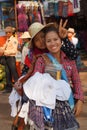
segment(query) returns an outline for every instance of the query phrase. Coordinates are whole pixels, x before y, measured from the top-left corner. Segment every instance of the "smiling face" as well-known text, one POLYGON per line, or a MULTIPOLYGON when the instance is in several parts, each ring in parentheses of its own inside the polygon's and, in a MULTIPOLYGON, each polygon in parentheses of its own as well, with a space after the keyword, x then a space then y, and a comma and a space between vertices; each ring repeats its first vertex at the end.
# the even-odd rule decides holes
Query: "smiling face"
POLYGON ((62 45, 61 40, 57 32, 53 30, 54 31, 48 31, 45 36, 45 41, 47 49, 51 52, 49 53, 56 54, 59 52, 60 52, 61 47, 62 45))
POLYGON ((38 48, 39 49, 45 49, 46 48, 45 43, 44 32, 40 31, 42 32, 40 32, 35 36, 33 40, 34 44, 34 46, 38 48))

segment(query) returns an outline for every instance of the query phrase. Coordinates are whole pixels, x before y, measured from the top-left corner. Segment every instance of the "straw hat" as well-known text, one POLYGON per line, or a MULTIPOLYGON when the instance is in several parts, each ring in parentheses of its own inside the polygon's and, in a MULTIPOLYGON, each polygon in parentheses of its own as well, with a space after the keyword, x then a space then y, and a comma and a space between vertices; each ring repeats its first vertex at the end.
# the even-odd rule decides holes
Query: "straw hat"
POLYGON ((28 33, 30 32, 25 31, 27 32, 24 32, 20 38, 24 39, 29 38, 31 38, 30 34, 28 33))
POLYGON ((36 22, 32 24, 31 25, 28 30, 30 35, 31 35, 31 43, 33 39, 40 31, 41 31, 47 27, 55 24, 53 23, 51 23, 44 25, 38 22, 36 22))
POLYGON ((11 26, 7 26, 4 31, 7 32, 13 32, 13 28, 11 26))
POLYGON ((69 28, 68 31, 69 32, 74 34, 75 32, 74 28, 69 28))

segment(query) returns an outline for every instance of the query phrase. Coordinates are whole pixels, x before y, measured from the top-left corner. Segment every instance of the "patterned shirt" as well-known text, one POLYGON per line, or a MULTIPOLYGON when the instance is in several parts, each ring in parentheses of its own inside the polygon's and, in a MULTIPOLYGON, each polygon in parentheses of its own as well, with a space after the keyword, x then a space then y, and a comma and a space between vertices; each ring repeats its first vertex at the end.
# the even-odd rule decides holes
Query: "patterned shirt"
POLYGON ((77 58, 79 54, 78 50, 77 50, 74 46, 68 39, 69 38, 65 38, 64 40, 63 38, 63 43, 61 49, 71 61, 72 60, 78 59, 77 58))
MULTIPOLYGON (((66 71, 67 76, 70 83, 71 85, 72 83, 72 88, 74 96, 74 98, 78 100, 79 98, 82 102, 84 100, 83 91, 82 90, 81 83, 78 71, 77 70, 76 64, 74 60, 69 60, 67 56, 61 51, 61 63, 66 71)), ((45 62, 43 58, 41 57, 39 57, 36 62, 34 70, 34 74, 36 72, 44 73, 45 67, 45 62)))

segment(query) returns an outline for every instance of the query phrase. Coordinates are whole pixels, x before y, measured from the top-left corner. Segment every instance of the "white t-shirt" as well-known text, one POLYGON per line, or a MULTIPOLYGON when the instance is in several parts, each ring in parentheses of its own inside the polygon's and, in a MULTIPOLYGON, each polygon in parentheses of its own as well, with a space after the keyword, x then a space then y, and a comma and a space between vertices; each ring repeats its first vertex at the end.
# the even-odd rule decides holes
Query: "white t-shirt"
POLYGON ((74 37, 72 37, 72 42, 76 49, 76 45, 78 44, 78 38, 74 37))

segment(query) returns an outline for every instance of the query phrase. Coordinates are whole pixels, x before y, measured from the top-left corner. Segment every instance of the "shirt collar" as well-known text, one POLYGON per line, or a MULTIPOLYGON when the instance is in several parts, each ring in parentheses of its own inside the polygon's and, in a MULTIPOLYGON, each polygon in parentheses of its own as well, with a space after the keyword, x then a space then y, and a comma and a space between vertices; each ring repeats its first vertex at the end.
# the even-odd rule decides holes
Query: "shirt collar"
POLYGON ((6 40, 10 41, 13 37, 12 35, 11 37, 6 40))
POLYGON ((68 58, 64 52, 62 50, 61 53, 61 60, 65 59, 69 59, 68 58))

